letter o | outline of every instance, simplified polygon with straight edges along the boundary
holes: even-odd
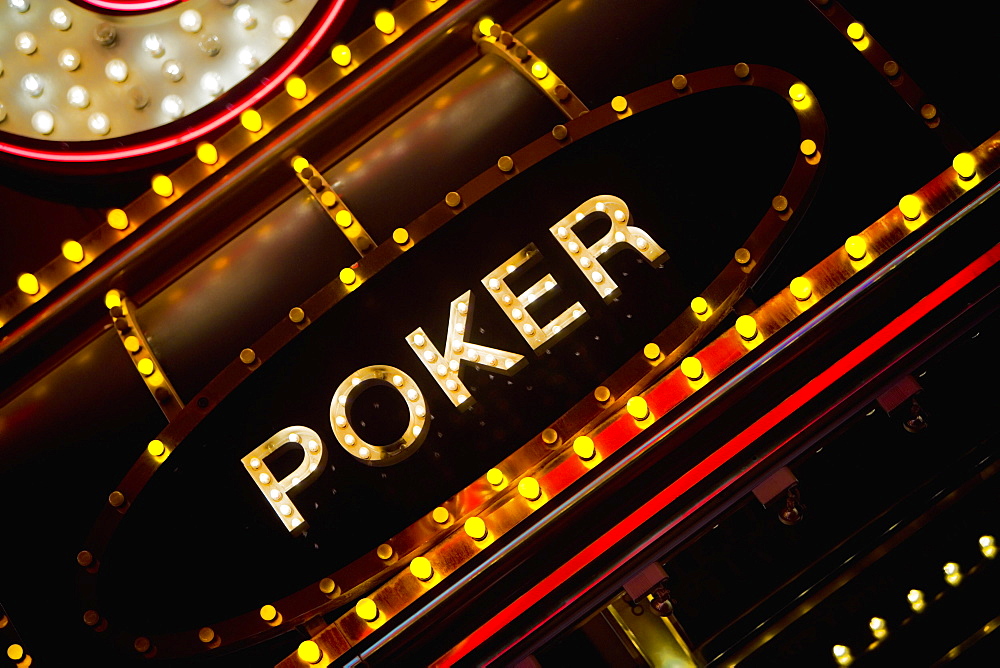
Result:
[[[334,393],[330,411],[332,429],[340,445],[360,462],[372,466],[389,466],[404,460],[418,450],[426,435],[427,407],[424,395],[415,381],[404,372],[394,367],[385,365],[372,365],[358,370],[343,381]],[[390,444],[384,445],[371,444],[360,437],[351,424],[349,413],[354,400],[366,389],[374,385],[382,385],[390,387],[397,391],[403,399],[408,411],[408,424],[402,435]]]

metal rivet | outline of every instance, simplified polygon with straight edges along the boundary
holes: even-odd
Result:
[[[253,363],[256,359],[256,355],[254,351],[250,348],[246,348],[241,351],[239,357],[241,362],[248,365]]]
[[[734,73],[737,77],[741,79],[745,79],[749,77],[750,72],[749,67],[746,63],[740,62],[735,65],[734,69]]]
[[[513,169],[514,165],[512,158],[508,156],[502,156],[497,163],[498,168],[503,172],[509,172]]]
[[[684,90],[688,86],[688,82],[685,76],[680,74],[673,77],[671,81],[672,85],[675,90],[680,91]]]
[[[293,307],[289,312],[288,318],[294,323],[300,323],[305,319],[305,314],[302,308],[298,307]]]
[[[568,135],[568,131],[566,127],[560,124],[555,126],[552,130],[552,135],[556,140],[561,141],[565,139]]]
[[[461,203],[461,195],[457,192],[452,191],[447,194],[445,198],[445,203],[450,207],[454,208],[458,207]]]

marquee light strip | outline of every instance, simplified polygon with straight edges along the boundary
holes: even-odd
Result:
[[[2,606],[0,606],[0,649],[10,662],[20,668],[26,668],[32,664],[32,657],[27,652],[24,647],[24,642],[8,615]]]
[[[802,276],[811,283],[811,294],[803,300],[788,287],[750,314],[754,327],[735,325],[687,360],[697,360],[698,374],[680,364],[648,390],[634,394],[626,406],[593,430],[575,437],[572,448],[564,446],[561,458],[529,472],[540,484],[546,500],[552,499],[597,463],[623,447],[658,418],[667,415],[714,378],[740,360],[765,339],[774,335],[804,312],[864,269],[867,265],[932,219],[935,215],[964,195],[971,188],[969,181],[978,181],[1000,168],[1000,132],[972,152],[976,163],[976,175],[966,181],[951,167],[920,189],[915,196],[921,199],[919,215],[914,221],[905,214],[906,206],[894,208]],[[385,613],[385,619],[360,624],[356,611],[346,613],[313,639],[331,660],[336,647],[324,648],[332,628],[352,647],[420,597],[427,588],[415,588],[404,571],[367,596]],[[494,541],[534,511],[512,493],[507,493],[482,516]],[[434,664],[448,667],[512,619],[507,609]],[[435,564],[445,564],[452,571],[470,559],[461,559],[467,551],[449,541],[433,547],[421,555]],[[639,525],[631,518],[611,531],[617,538],[592,545],[602,551],[622,537],[617,533],[625,524],[633,528]],[[672,488],[684,485],[690,490],[695,470],[659,495],[672,494],[671,499],[679,496]],[[738,450],[720,460],[718,452],[696,468],[718,467]],[[296,668],[305,664],[294,654],[278,665],[282,668]],[[568,566],[573,572],[596,555],[589,554]],[[522,613],[530,604],[519,600],[511,609]],[[997,262],[999,246],[988,254],[990,264]],[[661,430],[649,443],[658,442],[670,432]],[[640,398],[642,411],[634,410],[631,404]],[[865,253],[861,256],[858,238],[865,240]],[[556,579],[562,583],[567,577],[560,568]],[[532,589],[532,601],[540,600]],[[583,438],[587,448],[578,446]],[[546,584],[547,593],[555,588]]]
[[[108,307],[114,329],[145,384],[157,402],[168,421],[173,420],[184,407],[183,403],[149,345],[145,335],[135,318],[136,307],[120,290],[110,290],[105,297],[105,305]]]
[[[395,557],[390,565],[373,550],[311,587],[270,603],[282,614],[283,624],[268,626],[253,611],[213,626],[214,645],[199,641],[194,630],[151,639],[164,657],[199,653],[252,636],[272,635],[340,606],[392,575],[395,567],[435,542],[463,543],[454,533],[468,520],[502,500],[502,491],[516,489],[527,472],[564,456],[567,443],[559,438],[590,431],[624,407],[627,400],[673,366],[728,314],[744,290],[766,266],[777,240],[798,217],[814,191],[826,134],[826,121],[812,93],[792,75],[771,66],[738,64],[690,73],[682,90],[669,81],[654,85],[594,110],[567,123],[510,156],[520,173],[579,139],[646,110],[699,92],[730,87],[755,87],[773,92],[793,107],[800,125],[802,147],[778,196],[728,266],[705,290],[704,296],[713,305],[709,314],[686,313],[655,338],[654,343],[665,352],[652,360],[640,353],[607,380],[608,396],[593,397],[582,402],[497,467],[511,484],[498,492],[487,475],[441,505],[444,521],[436,521],[436,511],[385,542]],[[511,174],[491,167],[409,225],[405,235],[380,245],[357,263],[350,282],[332,281],[251,346],[256,358],[252,367],[234,359],[155,440],[157,455],[145,450],[117,487],[126,497],[134,500],[159,467],[216,404],[313,321],[389,263],[448,222],[462,210],[512,178]],[[87,607],[96,606],[96,566],[124,515],[106,505],[86,541],[79,585]],[[601,460],[594,457],[580,472],[570,468],[572,480]],[[489,531],[505,531],[520,518],[511,517],[511,524],[484,527]],[[109,635],[128,633],[125,629],[111,625]],[[487,542],[475,541],[473,551],[478,552]],[[620,100],[627,102],[623,111],[618,111]]]
[[[307,191],[362,257],[377,246],[361,223],[339,195],[335,192],[321,172],[304,158],[295,157],[292,164],[297,176]]]
[[[539,58],[512,34],[488,19],[483,19],[474,29],[474,37],[480,52],[484,55],[490,54],[498,56],[510,64],[535,87],[544,93],[568,119],[572,120],[590,111],[585,105],[543,60]]]
[[[811,0],[814,6],[861,54],[913,111],[920,115],[926,126],[934,130],[949,151],[955,153],[968,150],[971,144],[947,119],[942,117],[936,105],[932,104],[929,97],[903,68],[860,22],[855,19],[840,3],[833,0]]]
[[[28,293],[17,286],[0,296],[0,330],[16,316],[43,299],[55,288],[140,227],[163,216],[177,200],[209,178],[317,98],[332,88],[383,49],[397,40],[419,22],[446,4],[448,0],[408,0],[392,10],[393,28],[388,34],[373,25],[347,45],[339,44],[333,48],[331,59],[326,59],[301,78],[292,75],[294,67],[280,74],[287,94],[273,96],[257,109],[249,108],[238,110],[226,117],[225,122],[235,121],[230,128],[212,144],[198,144],[195,155],[168,175],[155,175],[150,189],[125,207],[107,211],[107,225],[102,225],[79,240],[87,255],[82,263],[70,262],[61,254],[32,274],[37,289]],[[264,100],[264,94],[256,97],[251,104]],[[273,87],[267,87],[265,93],[270,94]],[[196,137],[181,138],[186,142]]]

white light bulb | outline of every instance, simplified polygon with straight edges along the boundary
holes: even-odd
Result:
[[[167,60],[162,67],[162,75],[169,81],[176,82],[181,80],[184,75],[181,64],[175,60]]]
[[[33,73],[31,73],[24,76],[21,81],[21,87],[24,92],[33,97],[39,97],[44,91],[44,84],[40,76]]]
[[[293,35],[295,28],[294,20],[290,16],[284,15],[280,15],[273,20],[272,29],[275,35],[281,39],[288,39]]]
[[[72,25],[72,20],[68,13],[62,8],[55,8],[50,12],[49,19],[52,25],[59,30],[64,31],[68,30]]]
[[[222,93],[223,89],[222,83],[220,75],[214,72],[208,72],[203,74],[200,80],[200,85],[203,90],[214,97],[216,97]]]
[[[118,59],[113,59],[108,62],[105,68],[105,73],[108,79],[114,82],[120,83],[125,81],[128,77],[128,67],[124,60]]]
[[[13,8],[20,13],[26,13],[30,8],[30,4],[29,0],[8,0],[9,6]]]
[[[80,66],[81,60],[80,54],[76,49],[70,48],[61,50],[58,56],[58,62],[61,68],[67,71],[74,71]]]
[[[178,95],[168,95],[162,100],[161,107],[163,113],[172,119],[176,119],[180,117],[184,114],[184,106],[183,101]]]
[[[246,29],[251,29],[255,27],[257,23],[257,20],[251,7],[245,4],[240,4],[234,9],[233,16],[236,23]]]
[[[21,53],[27,55],[33,54],[37,48],[37,44],[35,36],[29,32],[20,32],[15,38],[15,48]]]
[[[31,122],[33,129],[34,129],[41,134],[48,135],[54,130],[54,118],[52,114],[45,110],[40,110],[33,114]]]
[[[143,48],[151,55],[157,58],[163,55],[165,50],[161,39],[156,33],[149,33],[143,39]]]
[[[79,85],[74,85],[67,90],[67,101],[71,106],[82,109],[88,107],[90,99],[87,89]]]
[[[256,69],[259,63],[255,53],[250,47],[245,46],[238,51],[238,62],[251,70]]]
[[[179,18],[179,24],[182,29],[183,30],[190,33],[196,33],[202,28],[202,18],[200,13],[195,10],[185,10]]]
[[[93,113],[88,119],[88,127],[94,134],[101,135],[106,135],[110,129],[110,122],[107,115],[100,113]]]

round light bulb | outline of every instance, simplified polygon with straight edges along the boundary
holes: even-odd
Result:
[[[64,8],[55,8],[50,12],[49,17],[50,23],[56,28],[61,31],[67,31],[72,25],[72,19]]]
[[[388,11],[382,10],[375,15],[375,27],[381,32],[388,35],[395,31],[395,19],[392,13]]]
[[[285,15],[277,16],[272,23],[272,29],[275,35],[279,38],[285,40],[289,38],[293,35],[295,28],[294,20],[289,16]]]
[[[217,56],[221,49],[221,40],[216,34],[207,34],[200,39],[198,43],[199,48],[202,52],[211,57]]]
[[[243,46],[238,53],[238,61],[247,68],[251,70],[255,69],[260,64],[255,53],[249,46]]]
[[[246,29],[251,29],[255,27],[257,23],[256,17],[251,7],[245,4],[240,4],[233,10],[233,17],[237,24]]]
[[[106,114],[98,112],[90,115],[88,119],[88,127],[93,134],[102,135],[107,135],[110,129],[110,122],[108,117]]]
[[[105,73],[108,79],[114,82],[119,83],[124,82],[128,77],[128,67],[124,60],[115,58],[108,62],[105,68]]]
[[[54,118],[52,114],[45,110],[41,110],[34,113],[31,122],[33,129],[42,134],[48,135],[54,130]]]
[[[195,10],[185,10],[178,19],[181,29],[185,31],[185,32],[194,33],[198,32],[202,26],[202,18],[200,13]]]
[[[83,86],[75,85],[68,89],[67,94],[67,101],[72,106],[81,109],[86,108],[90,103],[89,92]]]
[[[29,0],[8,0],[8,4],[13,8],[20,13],[26,13],[30,8],[30,4]]]
[[[24,92],[33,97],[39,97],[44,91],[44,84],[41,77],[38,74],[30,73],[21,78],[21,87]]]
[[[149,33],[143,39],[143,48],[151,55],[157,58],[163,55],[165,51],[163,43],[160,37],[154,33]]]
[[[76,49],[70,48],[61,50],[57,58],[59,64],[61,68],[67,71],[74,71],[80,66],[81,60],[81,55]]]
[[[962,180],[971,180],[976,174],[976,159],[970,153],[959,153],[953,160],[953,168]]]
[[[6,110],[3,104],[1,102],[0,105],[0,122],[3,122],[6,118]]]
[[[221,77],[217,72],[207,72],[200,78],[200,85],[203,90],[214,97],[216,97],[223,92],[223,87]]]
[[[168,81],[175,82],[180,81],[184,75],[183,69],[180,63],[176,60],[171,59],[164,62],[161,70],[163,75]]]
[[[334,62],[341,67],[345,67],[350,64],[352,57],[351,51],[349,47],[345,45],[336,45],[331,52],[331,57]]]
[[[37,42],[35,37],[32,33],[24,31],[18,34],[15,38],[15,47],[21,54],[29,55],[35,52],[37,48]]]
[[[172,119],[180,118],[184,113],[184,104],[182,99],[176,95],[168,95],[163,100],[161,104],[161,109],[165,115]]]

